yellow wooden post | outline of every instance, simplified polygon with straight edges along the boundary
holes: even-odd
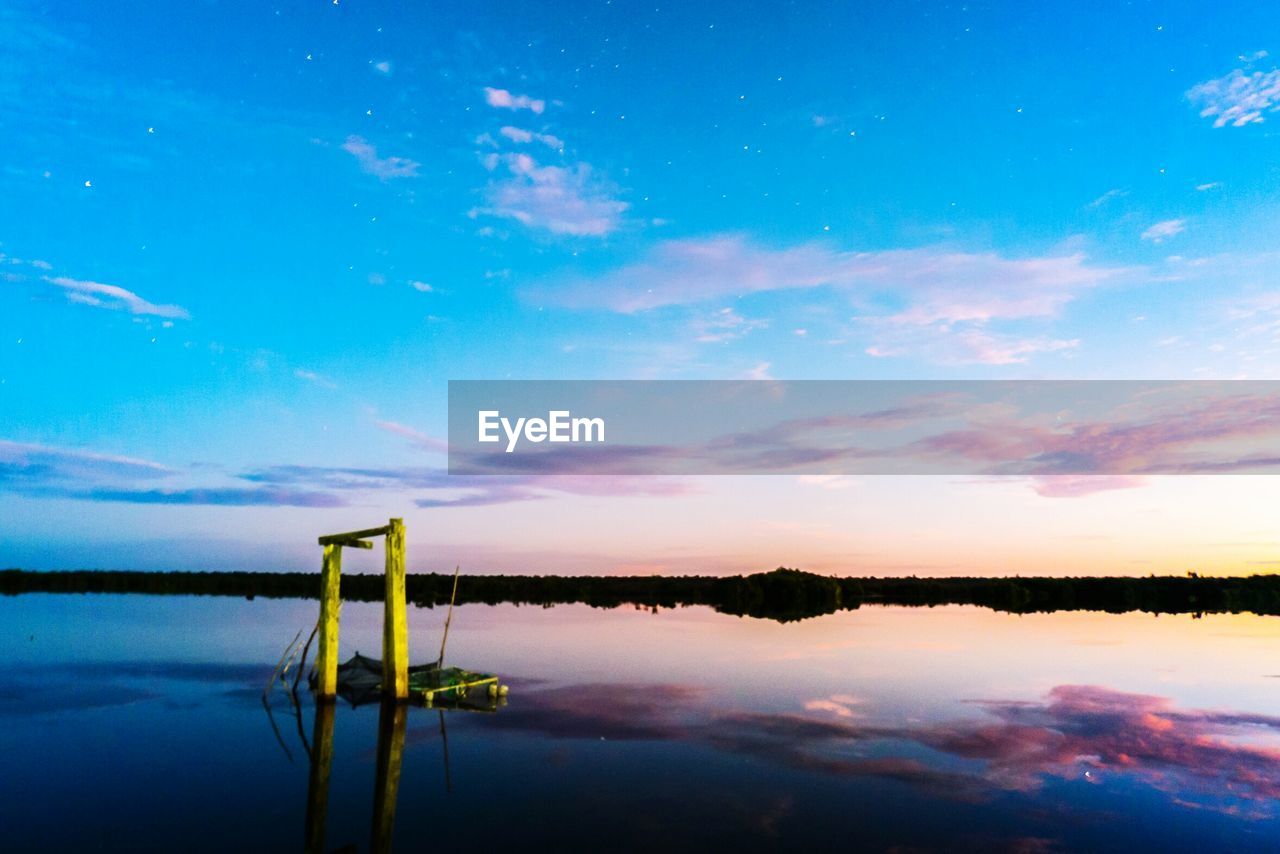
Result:
[[[408,698],[408,649],[405,569],[405,537],[403,519],[392,518],[385,536],[386,557],[385,570],[385,599],[383,653],[383,691],[386,696],[401,699]]]
[[[407,723],[407,706],[389,699],[383,702],[380,713],[375,776],[374,807],[372,828],[371,851],[379,854],[392,851],[392,839]]]
[[[313,730],[311,763],[309,773],[304,852],[308,854],[321,854],[326,851],[325,842],[325,831],[329,783],[332,761],[335,705],[330,703],[317,703],[315,707],[315,718]]]
[[[319,643],[316,662],[317,672],[316,697],[321,700],[331,700],[336,696],[338,657],[341,568],[341,545],[327,543],[323,548],[319,629]]]

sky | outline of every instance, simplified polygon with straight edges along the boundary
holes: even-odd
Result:
[[[406,518],[412,570],[731,573],[784,565],[844,574],[1263,572],[1280,566],[1273,477],[1179,476],[1070,482],[942,477],[530,477],[505,486],[445,474],[446,382],[461,379],[1280,379],[1280,20],[1266,4],[1081,4],[541,3],[396,4],[340,3],[128,5],[13,2],[0,9],[0,565],[43,568],[308,569],[319,565],[315,535]]]

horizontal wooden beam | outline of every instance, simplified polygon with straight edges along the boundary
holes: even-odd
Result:
[[[330,544],[347,547],[351,547],[365,549],[373,549],[373,543],[367,540],[350,539],[352,540],[331,540]]]
[[[338,544],[345,545],[350,541],[385,535],[389,531],[390,525],[377,528],[337,534],[321,536],[317,539],[320,545]]]

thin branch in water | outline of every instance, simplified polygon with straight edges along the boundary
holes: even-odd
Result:
[[[270,724],[277,741],[286,755],[290,763],[294,762],[293,756],[282,737],[274,718],[270,704],[265,694],[263,695],[262,702]]]
[[[300,629],[293,639],[285,649],[279,661],[273,671],[269,680],[264,688],[263,695],[264,702],[280,675],[281,671],[281,667],[285,665],[286,658],[289,658],[290,653],[298,642],[301,636],[301,631]]]
[[[301,661],[299,663],[292,687],[292,693],[296,696],[299,682],[305,669],[309,648],[317,634],[319,626],[319,620],[318,619],[303,649]]]

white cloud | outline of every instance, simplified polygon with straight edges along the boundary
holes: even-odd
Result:
[[[487,105],[494,107],[515,110],[527,109],[536,114],[540,114],[544,112],[546,104],[543,100],[533,98],[527,95],[515,95],[508,90],[489,87],[484,87]]]
[[[52,264],[46,261],[38,259],[26,259],[7,255],[0,251],[0,265],[19,267],[29,267],[43,271],[48,271],[52,270]],[[10,278],[15,277],[11,275]]]
[[[375,425],[380,429],[407,439],[413,444],[421,449],[433,452],[442,453],[448,453],[448,441],[436,438],[407,426],[396,422],[380,420],[375,420]]]
[[[837,474],[818,474],[814,475],[796,475],[796,481],[804,485],[813,486],[829,490],[845,489],[856,484],[856,480],[847,475]]]
[[[750,380],[772,380],[775,378],[770,374],[771,363],[766,361],[761,361],[751,368],[743,372],[740,376],[741,379]]]
[[[1103,283],[1136,276],[1143,268],[1099,266],[1089,263],[1082,253],[1042,257],[1012,258],[993,253],[967,253],[938,248],[852,252],[835,251],[826,244],[810,243],[781,249],[762,247],[737,234],[663,242],[641,260],[598,276],[544,284],[525,293],[528,298],[571,308],[603,308],[627,314],[743,297],[757,293],[798,290],[814,291],[812,307],[836,317],[852,308],[855,313],[839,343],[854,338],[867,355],[881,358],[907,356],[948,364],[1015,364],[1043,353],[1068,354],[1081,344],[1077,337],[1043,335],[1042,331],[1000,327],[1052,318],[1082,294]],[[707,341],[736,333],[735,312],[718,317],[726,328],[721,331],[705,318],[693,321]]]
[[[433,286],[428,283],[421,281],[414,280],[409,282],[410,286],[419,292],[428,293],[433,292],[434,290]]]
[[[1127,195],[1127,191],[1118,188],[1109,190],[1090,202],[1088,208],[1097,208],[1115,199]]]
[[[327,389],[333,389],[337,387],[335,383],[327,378],[321,375],[311,371],[299,368],[294,370],[294,376],[300,379]]]
[[[1227,306],[1226,316],[1231,321],[1233,334],[1242,339],[1257,336],[1265,336],[1272,344],[1280,344],[1280,290],[1273,290],[1263,293],[1237,299]]]
[[[1156,223],[1141,233],[1141,240],[1160,243],[1183,232],[1186,224],[1184,219],[1173,219]]]
[[[1195,189],[1201,192],[1212,190],[1221,187],[1221,182],[1210,182],[1197,185]]]
[[[80,497],[96,487],[107,487],[127,483],[151,485],[161,483],[176,472],[166,466],[149,460],[126,456],[100,453],[74,448],[15,442],[0,438],[0,491],[52,497]]]
[[[135,315],[142,315],[169,318],[188,319],[190,315],[183,307],[176,305],[151,303],[129,290],[113,285],[64,277],[46,277],[46,281],[61,288],[65,289],[68,300],[78,303],[111,310],[123,310]]]
[[[1022,336],[993,333],[981,325],[968,325],[958,328],[950,326],[905,326],[868,319],[867,324],[876,343],[863,350],[867,355],[878,358],[912,357],[935,363],[951,365],[979,364],[992,365],[1025,364],[1033,355],[1074,350],[1079,346],[1081,340]]]
[[[1074,350],[1080,345],[1080,339],[1062,339],[1043,337],[1023,337],[993,334],[980,329],[971,329],[957,334],[947,352],[934,355],[936,361],[960,364],[974,363],[992,365],[1005,365],[1026,363],[1032,355]],[[927,353],[928,344],[921,350]]]
[[[871,301],[878,294],[892,292],[906,302],[895,313],[875,315],[902,324],[920,325],[1051,316],[1082,291],[1134,270],[1090,265],[1082,253],[1043,257],[1009,258],[993,253],[969,253],[931,248],[852,252],[835,251],[825,244],[811,243],[780,249],[759,246],[740,235],[720,235],[707,238],[663,241],[645,259],[597,277],[575,280],[531,292],[532,296],[574,308],[606,308],[626,314],[674,305],[686,305],[762,292],[831,287]]]
[[[405,177],[416,177],[421,164],[411,159],[393,156],[379,158],[375,147],[360,136],[348,136],[341,148],[355,157],[362,170],[383,180]]]
[[[498,131],[501,135],[514,142],[523,144],[536,141],[556,150],[563,150],[565,142],[553,135],[534,132],[511,126],[504,126]]]
[[[693,324],[696,341],[704,343],[713,343],[731,340],[741,337],[754,329],[763,328],[768,325],[767,321],[744,318],[733,309],[726,306],[706,317],[697,318]]]
[[[1226,126],[1239,127],[1264,121],[1264,115],[1280,109],[1280,68],[1265,72],[1236,69],[1223,77],[1200,83],[1186,93],[1187,98],[1194,104],[1201,107],[1200,115],[1205,118],[1214,118],[1213,125],[1217,129]],[[1259,59],[1266,57],[1263,53],[1253,57]]]
[[[393,67],[391,62],[386,60],[373,63],[371,63],[374,70],[383,75],[389,75],[392,73]]]
[[[613,198],[613,188],[594,174],[589,164],[580,162],[569,167],[543,166],[526,154],[499,155],[485,161],[487,167],[493,170],[504,163],[509,174],[507,178],[491,183],[488,189],[488,207],[477,212],[516,220],[526,226],[559,234],[579,236],[605,236],[620,227],[622,213],[628,209],[628,204]]]

